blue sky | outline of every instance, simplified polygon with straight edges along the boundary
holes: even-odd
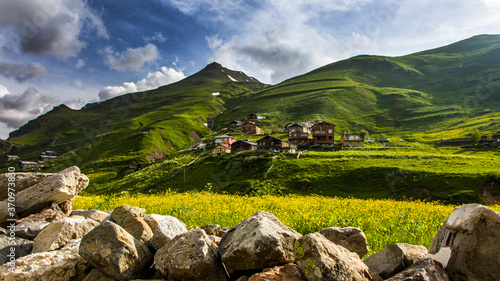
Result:
[[[297,0],[293,1],[277,0],[260,1],[222,0],[1,0],[0,5],[0,138],[6,138],[11,131],[62,103],[76,109],[87,103],[103,100],[129,92],[151,89],[177,81],[200,70],[208,63],[216,61],[231,69],[240,70],[266,83],[275,83],[335,61],[361,54],[397,56],[441,46],[479,34],[500,34],[500,0],[400,0]]]

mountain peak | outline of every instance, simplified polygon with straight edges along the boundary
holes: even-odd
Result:
[[[213,63],[208,64],[205,68],[189,77],[187,78],[204,78],[213,79],[225,82],[246,82],[261,83],[256,78],[248,76],[244,73],[240,71],[235,71],[224,67],[220,64],[216,62],[211,62]]]

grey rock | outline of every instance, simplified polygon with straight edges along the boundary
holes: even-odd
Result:
[[[21,257],[31,254],[33,247],[33,242],[29,240],[23,239],[22,238],[2,235],[0,235],[0,266],[6,263]],[[12,251],[14,254],[13,256]],[[11,250],[14,249],[14,251]]]
[[[239,223],[228,232],[224,236],[221,241],[219,247],[223,262],[229,271],[233,271],[262,269],[294,262],[294,244],[302,235],[284,224],[272,214],[265,212],[257,212],[251,217]]]
[[[192,231],[181,234],[166,243],[155,255],[155,267],[171,280],[196,281],[200,280],[209,281],[224,281],[228,280],[223,267],[217,247],[209,238],[202,229],[197,229]]]
[[[82,238],[79,250],[79,254],[93,266],[112,278],[119,280],[128,280],[138,278],[143,271],[150,267],[153,261],[153,256],[148,247],[134,237],[118,225],[110,221],[104,221]]]
[[[151,240],[151,245],[155,250],[159,250],[161,248],[169,241],[178,235],[182,234],[188,231],[184,223],[183,223],[176,218],[171,216],[165,216],[160,222],[156,228],[154,232],[153,237]]]
[[[295,244],[295,249],[296,263],[309,281],[334,280],[358,281],[367,280],[377,280],[372,275],[369,268],[362,262],[358,255],[328,240],[322,235],[318,233],[314,233],[303,236]]]
[[[410,266],[414,263],[426,257],[428,250],[423,246],[417,246],[404,243],[397,243],[388,246],[376,253],[365,259],[364,262],[369,268],[378,274],[383,278],[386,279],[400,272]]]
[[[357,254],[361,258],[365,256],[369,251],[367,242],[365,234],[359,228],[353,227],[337,228],[339,227],[330,227],[322,230],[320,232],[323,236],[332,242],[345,248]]]
[[[422,260],[418,261],[409,267],[405,270],[386,280],[389,281],[451,281],[440,263],[429,258],[427,258]]]
[[[143,218],[145,214],[146,210],[142,208],[136,207],[126,206],[122,206],[114,209],[110,216],[113,221],[120,225],[132,219],[132,218],[139,217]]]

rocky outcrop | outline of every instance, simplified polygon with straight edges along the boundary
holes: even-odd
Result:
[[[35,253],[46,252],[61,249],[69,240],[80,239],[99,224],[95,221],[81,217],[79,218],[67,217],[52,223],[45,227],[36,237],[33,242],[33,252]]]
[[[400,272],[419,260],[424,259],[428,251],[424,246],[416,246],[404,243],[397,243],[388,246],[376,253],[365,259],[364,262],[370,269],[378,274],[383,278],[386,279]]]
[[[135,217],[121,225],[124,229],[134,237],[146,245],[149,245],[151,240],[153,236],[153,233],[151,229],[147,223],[140,217]]]
[[[71,216],[82,216],[86,218],[92,219],[100,223],[110,217],[110,214],[107,213],[102,211],[96,210],[74,210],[71,212]]]
[[[187,229],[184,223],[180,222],[177,218],[169,216],[165,216],[159,223],[154,232],[153,237],[151,240],[151,245],[156,251],[163,247],[165,244],[176,236],[187,232]]]
[[[127,206],[122,206],[114,209],[111,214],[110,218],[119,225],[121,225],[126,222],[136,217],[138,217],[143,218],[145,214],[146,210],[142,208]]]
[[[16,197],[16,211],[19,217],[25,217],[31,214],[39,212],[43,208],[49,203],[53,201],[58,204],[62,204],[69,201],[72,201],[77,194],[87,187],[89,181],[87,177],[81,173],[78,167],[70,167],[56,174],[49,176],[37,183],[17,192]],[[67,209],[62,211],[67,214],[68,214],[72,211]],[[0,221],[1,224],[5,221]]]
[[[72,280],[79,281],[85,278],[88,272],[89,266],[86,260],[81,257],[78,253],[79,240],[73,240],[61,249],[56,251],[37,253],[29,255],[16,259],[14,268],[7,264],[0,267],[0,280],[19,281],[41,281],[45,280],[56,281],[65,281]]]
[[[358,255],[348,250],[341,246],[339,246],[328,240],[322,235],[318,233],[313,233],[304,236],[296,241],[295,246],[295,256],[297,264],[308,280],[312,281],[329,280],[350,280],[355,281],[370,280],[374,280],[369,268],[362,262]]]
[[[12,256],[13,259],[29,255],[32,251],[33,247],[33,243],[32,241],[16,237],[11,238],[5,235],[0,235],[0,266],[10,261]],[[11,249],[14,248],[14,251]],[[14,252],[14,255],[11,253]]]
[[[28,188],[41,182],[47,178],[54,175],[53,173],[17,173],[16,171],[15,176],[16,192],[19,192]],[[8,195],[8,173],[0,174],[0,201],[7,199]]]
[[[264,212],[257,212],[251,217],[241,222],[229,230],[220,242],[219,249],[223,262],[229,271],[254,270],[262,269],[294,262],[294,244],[302,235],[282,223],[275,216],[270,213]]]
[[[83,237],[78,253],[94,267],[100,270],[107,275],[118,280],[127,280],[139,277],[144,270],[152,264],[153,256],[148,247],[128,233],[121,226],[109,221],[106,220]]]
[[[405,270],[386,280],[389,281],[450,281],[449,277],[444,270],[442,265],[438,262],[430,258],[428,258],[418,261],[409,267]]]
[[[171,280],[176,280],[195,281],[199,280],[212,281],[222,281],[229,280],[227,277],[221,261],[217,246],[213,243],[202,229],[195,230],[181,234],[166,243],[155,255],[155,267]]]
[[[429,253],[438,255],[444,251],[450,260],[441,261],[446,264],[446,271],[452,280],[456,281],[469,280],[482,280],[487,281],[500,280],[500,268],[499,264],[500,260],[500,234],[500,214],[484,206],[477,204],[468,204],[455,209],[450,216],[444,223],[441,229],[434,238],[429,249]]]
[[[323,236],[332,242],[338,245],[342,246],[352,252],[356,253],[361,258],[365,256],[369,251],[367,242],[365,234],[359,228],[353,227],[338,228],[336,227],[330,227],[322,230],[320,232]]]

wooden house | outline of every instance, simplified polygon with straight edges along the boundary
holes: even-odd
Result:
[[[290,132],[289,134],[289,138],[288,140],[295,145],[309,145],[309,133],[305,132]]]
[[[232,121],[229,125],[230,130],[234,132],[235,131],[242,130],[242,125],[245,123],[241,121],[233,120],[235,121]]]
[[[38,162],[24,161],[19,161],[18,165],[21,170],[25,170],[26,169],[38,167],[42,166],[42,164]]]
[[[365,135],[361,134],[343,134],[341,137],[341,142],[342,146],[353,146],[360,147],[364,146],[364,139]]]
[[[232,143],[233,143],[237,140],[235,138],[227,135],[222,135],[216,137],[214,142],[216,146],[219,145],[225,146],[226,148],[230,148]]]
[[[257,120],[266,119],[266,117],[261,115],[255,114],[249,114],[247,117],[248,120]]]
[[[41,162],[47,161],[60,159],[59,158],[58,156],[47,155],[43,155],[43,154],[39,156],[39,161],[43,161]]]
[[[257,150],[259,151],[274,152],[289,152],[293,153],[296,152],[297,147],[293,144],[290,142],[277,138],[271,136],[267,136],[257,141]]]
[[[231,145],[231,153],[237,153],[243,151],[252,151],[257,150],[257,143],[255,143],[243,140],[238,140],[240,141],[237,141]]]
[[[15,155],[6,155],[6,161],[12,161],[19,160],[19,156]]]
[[[214,157],[218,157],[226,154],[230,154],[231,152],[231,148],[229,148],[223,145],[217,145],[212,151],[211,156]]]
[[[335,125],[322,121],[313,125],[311,129],[313,138],[313,142],[315,145],[326,146],[333,146],[334,144],[334,137]]]
[[[258,127],[254,121],[247,121],[242,125],[242,129],[243,134],[248,135],[253,135],[260,134],[261,132],[261,130],[259,126]]]
[[[295,132],[308,133],[310,132],[308,127],[306,125],[294,123],[294,124],[289,125],[287,124],[286,128],[285,126],[285,130],[290,133]]]

